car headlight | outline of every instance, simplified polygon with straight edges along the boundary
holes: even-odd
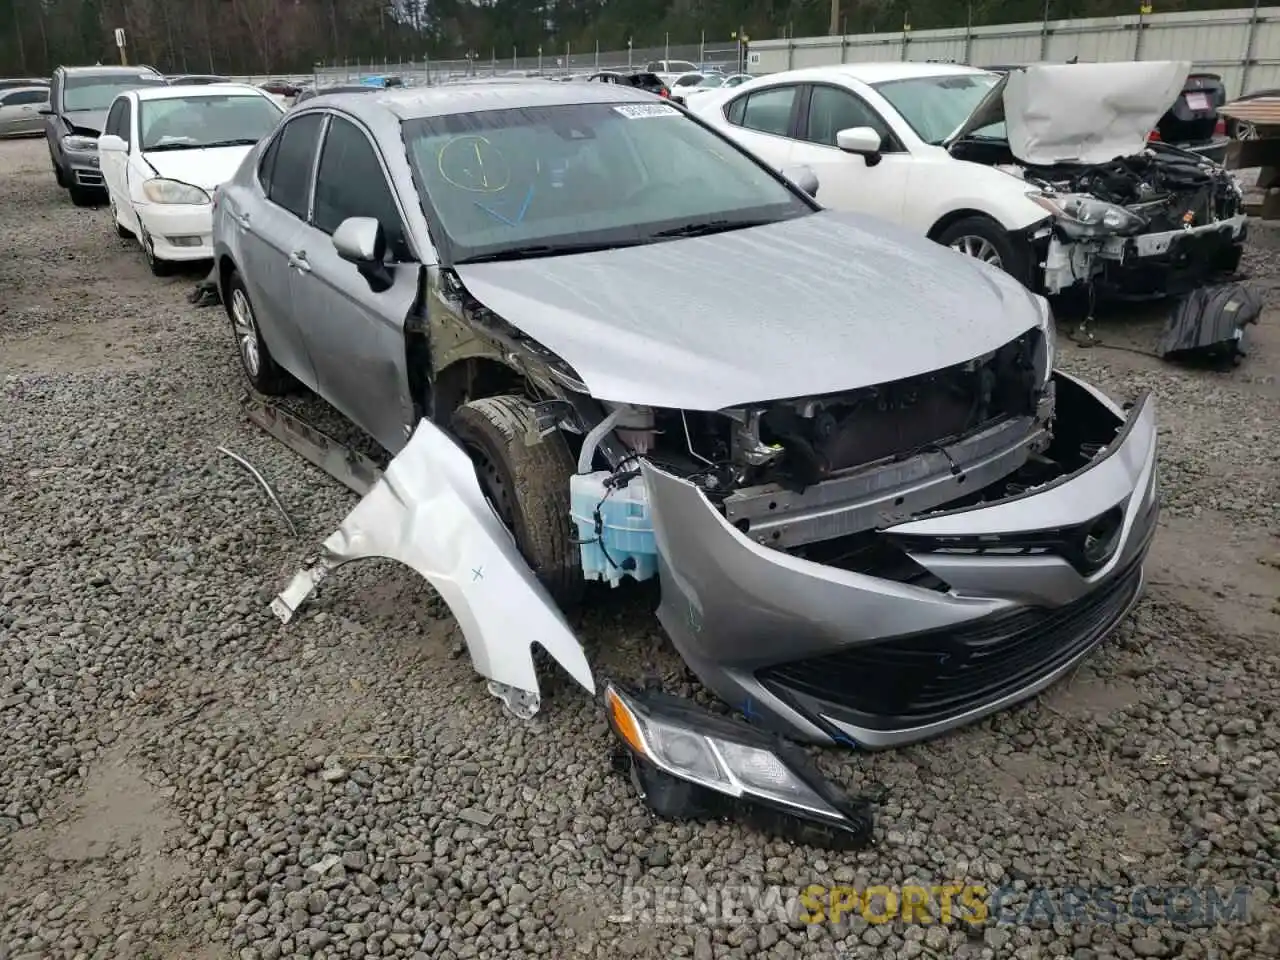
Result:
[[[657,814],[677,818],[742,816],[756,821],[770,831],[814,845],[854,848],[870,843],[873,821],[868,800],[848,797],[824,780],[802,749],[745,723],[708,712],[690,701],[655,691],[624,692],[611,682],[604,692],[610,726],[630,753],[632,777],[643,798]]]
[[[1147,226],[1147,221],[1140,216],[1118,205],[1081,195],[1053,196],[1031,191],[1028,196],[1031,200],[1054,214],[1059,224],[1068,235],[1079,237],[1095,237],[1111,235],[1132,235]]]
[[[154,178],[143,183],[143,193],[150,202],[161,204],[210,204],[210,195],[201,188],[175,180],[160,178]]]
[[[97,138],[81,135],[71,134],[62,137],[61,143],[66,151],[76,153],[91,152],[97,150]]]

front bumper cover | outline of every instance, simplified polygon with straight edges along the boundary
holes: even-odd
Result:
[[[800,740],[881,748],[917,741],[966,724],[1033,695],[1064,674],[1120,621],[1140,593],[1141,568],[1157,519],[1155,404],[1146,396],[1127,415],[1095,388],[1058,372],[1059,423],[1065,430],[1073,420],[1110,423],[1115,437],[1083,468],[1051,484],[987,505],[941,512],[882,531],[900,543],[918,543],[908,556],[947,585],[939,591],[816,563],[753,542],[722,517],[695,485],[643,462],[659,550],[662,595],[658,616],[680,653],[705,684],[752,720]],[[1042,531],[1079,529],[1118,512],[1113,548],[1103,565],[1084,573],[1063,555],[1003,545]],[[986,548],[935,549],[946,539],[984,539]]]

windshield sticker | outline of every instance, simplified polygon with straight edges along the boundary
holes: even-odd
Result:
[[[679,111],[670,105],[658,103],[659,104],[630,104],[613,106],[614,111],[629,119],[639,119],[663,116],[679,115]]]

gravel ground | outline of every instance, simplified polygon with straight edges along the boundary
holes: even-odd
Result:
[[[544,711],[526,727],[506,717],[471,671],[452,622],[414,575],[388,564],[355,565],[334,576],[299,621],[282,628],[268,612],[268,601],[354,502],[346,491],[243,421],[236,408],[243,382],[222,311],[189,307],[184,296],[202,271],[165,281],[150,277],[135,246],[114,237],[105,210],[75,210],[54,185],[42,141],[0,144],[0,958],[213,957],[719,957],[1275,957],[1280,813],[1280,343],[1273,312],[1257,330],[1257,353],[1234,373],[1186,372],[1114,346],[1150,346],[1153,318],[1100,321],[1101,347],[1065,349],[1065,363],[1119,396],[1150,386],[1161,404],[1166,511],[1150,569],[1150,590],[1133,617],[1078,672],[1035,702],[933,743],[871,757],[821,751],[823,767],[850,788],[883,787],[875,849],[841,856],[767,840],[734,824],[682,825],[652,821],[628,784],[609,771],[609,739],[596,709],[563,678],[546,681]],[[621,918],[625,887],[901,882],[1053,886],[1250,885],[1248,923],[1083,925],[1044,920],[971,929],[852,923],[808,926],[769,915],[745,924],[655,924]],[[580,628],[597,663],[621,675],[660,674],[676,690],[690,687],[647,613],[652,594],[622,590],[587,614]],[[214,450],[220,443],[251,459],[276,486],[301,530],[295,541],[247,473]],[[1280,290],[1280,251],[1264,231],[1249,258],[1262,284]]]

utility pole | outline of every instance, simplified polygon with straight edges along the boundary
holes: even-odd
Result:
[[[831,0],[830,9],[829,36],[833,36],[840,35],[840,0]]]

